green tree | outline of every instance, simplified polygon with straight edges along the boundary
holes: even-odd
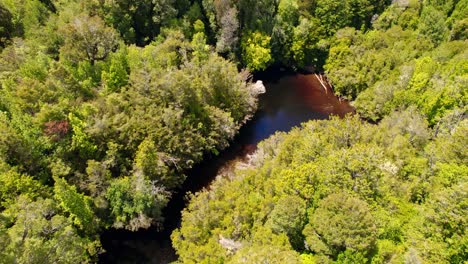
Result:
[[[72,18],[70,23],[61,28],[64,35],[64,44],[60,50],[62,56],[66,59],[74,63],[77,63],[83,60],[88,60],[93,66],[97,60],[98,61],[106,59],[110,53],[116,50],[118,46],[118,36],[114,29],[106,26],[100,17],[96,16],[89,16],[86,14],[82,14]]]
[[[16,204],[14,204],[9,212],[11,217],[14,221],[0,222],[0,230],[7,228],[5,233],[0,232],[0,241],[5,242],[4,244],[0,243],[1,249],[0,257],[4,263],[67,263],[86,262],[91,260],[90,256],[95,255],[99,252],[100,243],[91,239],[80,237],[71,220],[57,213],[60,212],[53,200],[40,198],[35,201],[30,200],[20,195]]]
[[[167,0],[159,0],[155,1],[147,0],[135,2],[136,1],[120,0],[118,1],[101,1],[99,5],[104,18],[110,24],[116,29],[127,43],[135,43],[142,46],[149,43],[151,40],[159,34],[162,26],[169,25],[172,19],[176,17],[178,10],[182,10],[187,7],[183,5],[180,9],[176,9],[175,2],[181,2],[183,1]]]
[[[3,6],[0,2],[0,47],[3,48],[6,46],[13,36],[14,32],[13,33],[14,27],[12,20],[12,15],[8,9]]]
[[[105,196],[108,200],[114,227],[119,228],[123,228],[136,231],[141,228],[147,228],[154,224],[161,223],[163,219],[162,210],[168,202],[168,193],[161,187],[156,186],[148,180],[145,180],[142,176],[137,174],[131,177],[125,177],[112,180]]]
[[[331,195],[320,201],[317,208],[312,212],[308,223],[303,232],[306,238],[307,247],[313,252],[329,255],[335,258],[342,252],[349,250],[366,254],[373,249],[376,238],[376,227],[368,205],[367,203],[352,196],[346,193],[338,193]]]
[[[239,263],[269,263],[273,264],[288,263],[301,263],[298,253],[290,249],[277,246],[261,245],[263,246],[256,246],[246,247],[239,251],[228,263],[236,264]]]
[[[77,150],[80,155],[82,159],[86,159],[91,158],[95,155],[97,150],[97,146],[93,143],[91,138],[86,131],[86,122],[82,120],[77,116],[72,113],[69,113],[68,118],[70,122],[73,132],[71,148],[73,150]]]
[[[291,54],[290,52],[293,39],[294,27],[298,24],[299,16],[299,11],[298,4],[296,0],[283,0],[279,2],[278,7],[278,11],[275,18],[275,24],[273,28],[271,41],[272,45],[272,53],[274,54],[275,60],[279,61],[287,65],[290,64]]]
[[[0,181],[1,185],[0,190],[0,207],[2,210],[7,208],[14,203],[17,196],[22,195],[32,200],[43,195],[47,193],[47,188],[38,181],[29,176],[20,174],[12,169],[11,170],[0,173]]]
[[[165,153],[159,151],[152,139],[146,138],[139,146],[136,154],[134,171],[143,173],[148,178],[166,186],[171,189],[179,185],[184,178],[180,177],[175,170],[171,168],[170,164],[174,162],[174,161],[170,156]]]
[[[207,60],[209,53],[209,47],[206,43],[206,37],[204,31],[204,25],[202,21],[198,20],[196,20],[194,26],[194,30],[195,32],[193,36],[192,41],[191,43],[194,50],[193,52],[194,60],[195,60],[200,63]]]
[[[91,207],[91,199],[83,194],[78,193],[75,186],[71,186],[62,178],[55,177],[55,181],[54,190],[55,196],[60,203],[60,205],[65,211],[69,213],[72,220],[77,226],[85,231],[89,234],[93,234],[96,230],[97,226],[95,220],[94,221],[95,216]]]
[[[255,71],[258,70],[264,70],[269,64],[272,59],[271,52],[270,43],[271,37],[265,35],[257,31],[252,33],[247,34],[243,37],[241,42],[243,54],[243,58],[245,61],[247,67]]]
[[[304,239],[301,234],[303,228],[305,224],[306,212],[306,205],[303,199],[293,196],[287,196],[281,198],[277,203],[272,211],[269,216],[267,222],[267,226],[270,226],[273,231],[278,234],[285,234],[289,237],[290,243],[296,250],[300,250],[303,246]]]
[[[127,58],[127,49],[123,44],[121,49],[115,53],[111,54],[110,65],[107,70],[103,70],[101,74],[102,84],[103,84],[105,93],[118,92],[120,91],[120,89],[128,84],[129,74],[129,68]]]
[[[467,248],[466,244],[468,240],[466,236],[464,226],[468,225],[466,215],[468,206],[468,202],[466,190],[466,184],[465,182],[450,188],[443,189],[433,195],[429,201],[427,206],[425,228],[426,237],[429,237],[436,241],[446,241],[448,248],[441,252],[423,252],[428,255],[441,255],[442,259],[445,257],[445,261],[452,263],[461,263],[468,257],[466,252]],[[441,258],[432,256],[429,258],[437,259]]]
[[[339,29],[351,24],[351,17],[352,15],[350,6],[348,1],[321,0],[318,0],[316,4],[315,13],[315,17],[319,18],[323,27],[329,35],[333,34]]]
[[[250,0],[241,0],[238,4],[239,12],[238,16],[240,21],[241,28],[243,28],[242,33],[249,32],[253,32],[258,31],[264,34],[270,34],[274,25],[273,21],[277,10],[277,5],[278,1],[270,0],[262,0],[258,1]]]
[[[419,32],[423,35],[428,37],[432,41],[434,45],[440,44],[443,40],[447,39],[447,28],[445,23],[445,19],[444,15],[432,6],[431,5],[427,5],[423,8],[420,20],[419,28]]]
[[[325,34],[319,20],[315,18],[310,18],[310,19],[302,17],[299,23],[293,30],[293,38],[291,48],[291,53],[292,57],[296,63],[300,66],[312,65],[323,64],[319,49],[318,44],[322,36],[326,35]]]

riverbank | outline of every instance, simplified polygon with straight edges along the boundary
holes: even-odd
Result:
[[[279,131],[286,132],[306,121],[314,119],[326,119],[331,115],[343,116],[355,110],[346,102],[335,97],[329,86],[325,89],[319,79],[321,75],[300,73],[277,69],[271,71],[254,75],[254,81],[262,80],[266,88],[266,93],[260,95],[257,114],[243,126],[228,148],[223,151],[217,156],[209,156],[191,170],[181,189],[172,198],[164,211],[165,219],[162,232],[158,230],[162,227],[152,227],[147,230],[132,232],[121,230],[109,230],[101,236],[102,243],[107,252],[101,256],[100,263],[168,263],[177,259],[171,244],[170,235],[174,229],[180,226],[181,212],[186,204],[186,193],[194,193],[208,187],[222,169],[224,173],[238,161],[241,161],[254,152],[258,143]]]

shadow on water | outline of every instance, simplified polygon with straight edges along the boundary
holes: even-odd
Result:
[[[173,196],[164,212],[165,218],[163,231],[159,231],[156,227],[136,232],[112,229],[102,233],[101,240],[106,252],[100,256],[99,263],[169,263],[178,259],[171,244],[170,235],[174,229],[180,226],[181,212],[185,207],[187,193],[194,193],[208,186],[222,168],[233,162],[244,158],[255,151],[257,143],[278,131],[288,131],[306,121],[314,119],[327,119],[331,114],[343,117],[345,114],[355,111],[346,101],[339,100],[333,93],[329,86],[320,82],[320,75],[283,72],[279,70],[275,70],[255,76],[255,78],[263,80],[267,92],[259,97],[259,109],[250,121],[242,127],[230,146],[217,156],[207,156],[205,160],[197,165],[189,172],[186,180],[181,188]]]

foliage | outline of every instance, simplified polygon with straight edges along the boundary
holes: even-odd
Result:
[[[374,23],[374,29],[365,33],[348,29],[339,31],[330,49],[330,55],[325,66],[328,75],[336,91],[341,95],[350,99],[355,99],[355,105],[358,111],[366,118],[376,121],[395,110],[416,106],[420,112],[426,115],[432,127],[450,110],[456,108],[464,108],[467,103],[466,92],[466,72],[468,68],[466,64],[466,41],[458,41],[458,37],[449,38],[448,34],[450,30],[458,30],[455,25],[462,23],[464,17],[457,14],[466,10],[461,1],[457,4],[453,2],[448,2],[444,5],[425,1],[421,5],[409,1],[407,7],[402,7],[404,1],[393,3]]]
[[[71,263],[95,261],[100,251],[99,232],[110,227],[136,230],[160,225],[164,219],[163,212],[171,195],[185,180],[185,173],[207,153],[217,153],[228,145],[240,127],[256,109],[256,94],[248,80],[249,74],[239,73],[235,64],[220,57],[209,44],[202,21],[201,12],[191,11],[189,1],[86,1],[18,1],[2,0],[0,6],[2,25],[0,29],[0,174],[0,263]],[[197,27],[184,23],[190,18]],[[138,47],[130,43],[149,44],[144,47]],[[188,11],[192,17],[181,17]],[[181,21],[175,21],[179,13]]]
[[[270,62],[271,58],[271,52],[270,43],[271,37],[263,35],[259,32],[253,32],[253,33],[246,35],[242,41],[243,58],[244,58],[247,67],[253,70],[263,70],[267,67]]]
[[[106,193],[106,198],[108,199],[110,206],[111,214],[114,219],[114,227],[121,228],[123,227],[134,231],[140,228],[148,228],[153,223],[157,223],[161,221],[162,216],[161,209],[166,206],[168,194],[160,187],[155,186],[152,182],[145,180],[142,176],[137,174],[132,177],[133,178],[126,177],[112,181]]]
[[[304,232],[306,244],[310,251],[320,254],[326,254],[339,259],[338,255],[347,252],[362,252],[367,253],[371,251],[376,239],[376,228],[368,206],[365,202],[353,197],[346,193],[336,193],[328,196],[320,201],[317,208],[311,214],[308,225],[304,228]]]
[[[91,206],[91,199],[82,194],[78,193],[75,186],[71,186],[66,183],[64,179],[59,178],[55,178],[54,192],[56,197],[64,211],[69,213],[71,218],[75,224],[84,230],[88,232],[93,233],[95,226],[96,226],[93,220],[94,216]]]
[[[8,9],[6,8],[0,3],[0,26],[0,47],[3,48],[5,47],[7,43],[11,40],[13,33],[14,26],[12,20],[12,15]]]
[[[117,35],[114,29],[105,26],[103,21],[97,16],[90,17],[86,15],[78,15],[77,17],[73,18],[69,24],[64,26],[62,30],[65,37],[65,42],[61,49],[61,55],[72,62],[77,63],[83,60],[88,60],[93,66],[96,61],[105,60],[110,53],[111,52],[116,50],[117,44]]]
[[[238,130],[255,111],[258,96],[249,83],[250,73],[239,68],[261,71],[271,66],[306,67],[318,71],[324,69],[336,93],[351,100],[362,118],[380,122],[375,125],[365,123],[357,117],[309,122],[287,134],[279,133],[261,144],[247,166],[235,170],[233,179],[218,179],[211,190],[192,195],[191,202],[183,213],[182,225],[171,237],[182,262],[356,263],[413,262],[460,263],[466,260],[466,227],[467,123],[467,1],[307,0],[200,0],[86,1],[66,0],[0,0],[0,263],[93,263],[100,252],[99,232],[107,228],[123,228],[134,231],[163,223],[164,211],[171,196],[184,182],[187,172],[208,153],[217,153],[228,146]]]
[[[261,249],[254,253],[250,250],[259,236],[287,236],[285,251],[289,246],[301,254],[303,263],[315,262],[336,263],[376,263],[410,261],[416,260],[434,263],[461,263],[465,256],[466,196],[462,190],[467,179],[466,172],[457,172],[466,161],[456,161],[444,156],[451,154],[434,146],[463,145],[456,133],[466,130],[466,116],[453,123],[454,131],[433,136],[427,121],[413,109],[388,115],[377,125],[363,123],[358,116],[319,121],[310,121],[286,134],[280,134],[261,143],[259,149],[246,166],[239,166],[231,179],[220,178],[208,189],[192,196],[190,204],[183,212],[182,225],[172,235],[174,246],[182,261],[203,262],[208,260],[207,254],[224,257],[226,262],[238,261],[240,255],[246,259],[263,255]],[[224,248],[218,237],[228,238],[240,244],[240,248]],[[454,150],[455,156],[461,158],[466,157],[466,150]],[[269,252],[275,256],[277,250],[272,247]],[[288,263],[300,263],[291,258]],[[207,252],[215,247],[216,251]]]
[[[90,260],[90,255],[96,254],[99,249],[99,243],[91,241],[89,238],[83,238],[79,236],[77,231],[73,226],[71,220],[59,214],[54,201],[50,199],[39,199],[32,201],[20,195],[18,201],[10,207],[15,212],[9,211],[15,215],[13,222],[8,220],[0,222],[0,230],[8,230],[1,237],[1,245],[2,249],[0,255],[3,263],[9,263],[68,263],[85,262]]]

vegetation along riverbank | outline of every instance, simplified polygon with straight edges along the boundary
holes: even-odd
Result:
[[[192,182],[193,169],[230,149],[250,124],[260,124],[266,136],[244,165],[231,170],[230,177],[219,177],[209,189],[191,193],[180,223],[172,223],[172,257],[137,258],[138,251],[124,252],[127,258],[113,258],[122,263],[164,263],[175,260],[184,263],[464,263],[467,259],[467,161],[468,0],[259,0],[134,0],[0,0],[0,263],[70,263],[105,262],[113,253],[102,245],[101,234],[118,230],[133,232],[164,228],[173,196]],[[265,80],[266,95],[254,81],[278,68],[287,69],[274,80]],[[281,102],[309,102],[298,108]],[[312,74],[288,73],[312,68]],[[269,96],[279,96],[269,104],[261,101]],[[278,83],[286,92],[274,92]],[[305,86],[327,88],[319,92]],[[342,105],[332,92],[345,101]],[[326,106],[334,111],[320,112]],[[297,95],[304,100],[290,100]]]

